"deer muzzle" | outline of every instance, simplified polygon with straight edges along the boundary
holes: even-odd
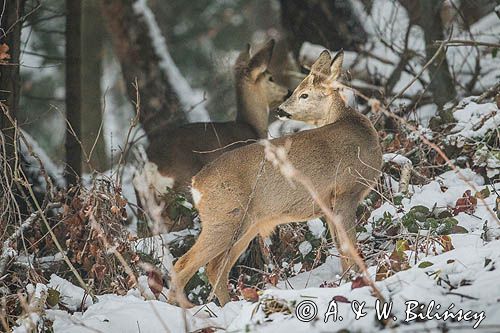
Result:
[[[288,113],[281,108],[278,108],[276,112],[278,117],[278,118],[283,119],[281,118],[291,119],[292,117],[292,115]]]

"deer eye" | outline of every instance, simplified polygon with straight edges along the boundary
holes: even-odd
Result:
[[[274,80],[272,76],[269,76],[269,80],[270,82],[274,82]]]
[[[307,99],[308,98],[308,94],[305,93],[300,95],[300,99]]]

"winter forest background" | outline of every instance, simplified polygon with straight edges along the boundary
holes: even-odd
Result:
[[[404,323],[404,301],[414,299],[486,312],[479,331],[500,332],[500,221],[500,54],[500,1],[494,0],[139,0],[0,0],[0,241],[0,323],[3,331],[28,332],[105,332],[320,331],[368,332],[389,331],[449,331],[470,329],[475,322],[427,320]],[[202,269],[187,286],[188,299],[202,306],[187,310],[166,303],[168,276],[172,263],[190,248],[200,230],[200,222],[192,205],[181,195],[166,189],[161,198],[171,202],[167,208],[138,202],[150,184],[132,181],[143,169],[148,137],[165,126],[178,126],[188,122],[233,120],[236,112],[233,66],[238,54],[249,42],[253,52],[270,39],[277,40],[269,70],[277,83],[293,91],[322,50],[344,50],[345,102],[369,117],[379,133],[384,156],[383,177],[357,210],[359,248],[375,286],[358,277],[346,282],[340,274],[339,256],[322,219],[281,226],[272,237],[255,241],[232,270],[230,288],[233,301],[221,308],[209,298],[210,288]],[[311,298],[324,310],[333,298],[345,314],[343,321],[324,323],[320,309],[318,320],[309,323],[297,321],[296,304]],[[356,321],[349,309],[352,300],[374,304],[375,290],[394,303],[393,314],[399,319],[388,323],[375,320],[373,307],[367,316]],[[185,229],[158,233],[154,211],[160,207],[173,219],[190,221]],[[275,137],[303,125],[279,121],[271,126]]]

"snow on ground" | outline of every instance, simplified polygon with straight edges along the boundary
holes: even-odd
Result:
[[[56,290],[60,293],[61,297],[60,302],[66,307],[70,310],[74,311],[81,307],[83,303],[85,309],[94,303],[91,298],[85,294],[85,290],[72,284],[68,281],[52,273],[48,286],[49,287]]]
[[[260,297],[260,302],[234,301],[221,308],[212,303],[185,311],[161,301],[151,300],[151,293],[147,289],[146,277],[140,277],[140,287],[130,290],[126,296],[110,295],[98,296],[98,302],[93,303],[87,300],[85,311],[72,314],[58,309],[47,310],[47,317],[53,319],[55,332],[178,332],[190,332],[207,327],[213,327],[225,332],[320,332],[346,329],[352,332],[396,332],[437,331],[446,325],[447,329],[460,328],[460,332],[466,332],[477,323],[479,332],[497,332],[500,328],[500,268],[500,225],[492,210],[495,205],[495,191],[500,191],[500,184],[485,186],[483,179],[468,168],[444,173],[427,185],[410,187],[411,195],[396,206],[386,203],[372,213],[369,221],[375,221],[386,212],[400,216],[417,205],[440,209],[453,206],[466,190],[479,191],[488,188],[491,195],[478,202],[475,212],[470,214],[462,212],[455,217],[467,233],[450,235],[454,249],[447,251],[439,250],[432,254],[406,252],[412,267],[376,283],[384,298],[393,303],[389,322],[392,326],[382,329],[375,315],[376,300],[368,286],[355,288],[351,282],[342,283],[339,287],[319,288],[322,284],[339,280],[340,264],[332,248],[332,254],[323,264],[311,271],[302,273],[265,290]],[[416,315],[412,301],[418,301],[426,307],[434,300],[434,310],[429,312],[434,316],[449,309],[450,313],[473,311],[459,321],[451,320],[404,321]],[[83,290],[54,275],[48,286],[59,291],[64,303],[70,308],[82,304]],[[138,249],[155,252],[157,243],[170,242],[177,236],[172,234],[168,236],[137,242]],[[319,237],[326,231],[320,220],[308,221],[308,227]],[[309,322],[299,321],[298,316],[306,320],[314,308],[309,301],[313,301],[317,308],[316,319]],[[365,315],[355,320],[354,308],[362,303]],[[325,314],[330,305],[331,310],[337,307],[337,317],[329,316],[325,323]],[[165,266],[170,266],[171,255],[162,253]],[[368,271],[374,276],[377,267],[371,266]]]
[[[457,124],[451,129],[451,134],[447,135],[446,140],[448,144],[460,147],[473,142],[475,151],[474,160],[475,165],[486,168],[488,177],[493,179],[500,171],[500,151],[496,148],[491,148],[483,143],[485,135],[489,132],[493,135],[499,135],[494,130],[500,128],[500,113],[496,103],[488,103],[478,104],[473,100],[477,97],[472,96],[464,99],[460,102],[453,114]]]
[[[453,115],[457,122],[456,126],[452,130],[453,135],[452,138],[459,140],[461,140],[461,145],[467,139],[473,139],[483,137],[490,130],[499,128],[500,124],[500,113],[495,103],[475,104],[477,103],[471,101],[464,107],[455,111]]]

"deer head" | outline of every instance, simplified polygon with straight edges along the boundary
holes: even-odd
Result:
[[[257,52],[252,57],[250,54],[250,47],[247,43],[246,49],[241,52],[238,57],[234,67],[234,71],[236,86],[236,94],[239,113],[238,111],[237,120],[251,124],[257,131],[260,138],[267,138],[267,133],[269,110],[274,108],[284,101],[290,93],[286,88],[274,82],[271,74],[268,69],[275,43],[274,40],[270,40]]]
[[[344,114],[347,108],[344,100],[339,91],[339,87],[336,83],[341,74],[343,59],[343,51],[339,51],[332,60],[329,52],[325,50],[320,55],[316,61],[312,66],[309,74],[299,85],[292,94],[278,109],[278,116],[302,121],[319,126],[334,122]]]

